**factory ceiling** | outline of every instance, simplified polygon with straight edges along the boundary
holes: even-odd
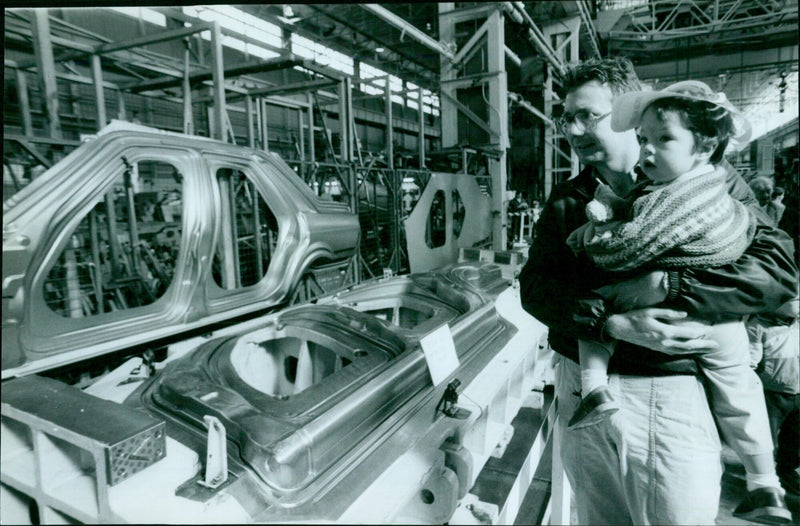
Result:
[[[455,48],[439,42],[439,17],[449,10],[486,10],[502,8],[506,11],[505,43],[512,56],[516,56],[523,69],[507,62],[509,90],[520,93],[535,93],[541,87],[541,77],[530,73],[548,61],[529,37],[532,24],[536,30],[577,17],[581,19],[580,48],[582,59],[595,55],[625,55],[633,60],[642,79],[657,89],[675,81],[690,78],[701,80],[724,92],[752,118],[780,113],[797,114],[798,84],[798,0],[567,0],[563,1],[428,3],[302,3],[298,4],[250,3],[235,6],[239,9],[348,56],[438,93],[441,56],[453,56],[480,28],[480,20],[456,24]],[[123,75],[135,75],[141,81],[158,81],[151,69],[162,60],[141,48],[104,57]],[[98,45],[97,37],[55,20],[54,31],[60,32],[53,44],[65,46],[73,55]],[[28,41],[27,19],[7,10],[6,44],[13,44],[15,37]],[[198,21],[175,7],[155,8],[170,18],[172,31],[180,31],[184,24]],[[519,7],[524,17],[512,16]],[[165,63],[164,72],[175,67]]]
[[[574,17],[582,17],[581,52],[584,58],[592,55],[595,49],[604,54],[622,54],[632,59],[643,79],[657,88],[680,79],[697,78],[727,92],[729,97],[751,115],[777,111],[797,99],[798,45],[798,0],[600,0],[596,2],[578,1],[520,2],[536,25],[543,27]],[[238,6],[254,15],[283,23],[286,28],[316,39],[322,44],[348,53],[353,57],[430,89],[437,88],[441,53],[389,20],[393,16],[434,40],[438,40],[440,3],[396,3],[378,4],[330,3],[326,4],[250,4]],[[526,36],[529,29],[509,16],[506,20],[506,44],[522,61],[542,59]],[[462,45],[479,27],[457,26],[456,47]],[[450,4],[458,9],[486,7],[482,1]],[[291,17],[284,16],[288,5]]]

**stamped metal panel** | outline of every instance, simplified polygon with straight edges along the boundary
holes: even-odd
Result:
[[[462,174],[433,173],[420,198],[405,224],[409,262],[412,273],[423,272],[457,262],[459,248],[471,248],[477,243],[487,240],[491,233],[491,202],[489,196],[482,193],[474,177]],[[445,242],[439,246],[430,246],[426,240],[426,227],[430,219],[431,209],[435,196],[438,191],[443,191],[445,198]],[[464,216],[459,235],[455,236],[453,191],[457,191],[464,206]]]
[[[116,121],[66,157],[3,205],[3,378],[25,375],[155,340],[264,309],[283,302],[304,269],[317,258],[328,260],[350,256],[354,252],[358,234],[358,221],[342,204],[321,202],[286,164],[270,154],[208,139],[166,132]],[[109,311],[90,316],[61,316],[51,311],[43,299],[44,278],[71,241],[70,234],[111,188],[124,169],[142,159],[155,160],[175,166],[183,177],[182,238],[171,281],[165,292],[152,303],[134,309]],[[276,265],[277,271],[256,285],[250,293],[212,308],[203,283],[210,279],[219,209],[219,193],[206,160],[209,153],[235,159],[244,166],[253,166],[254,173],[273,201],[287,203],[279,221],[297,234],[279,246],[280,258],[294,263]],[[323,224],[322,232],[312,231]]]

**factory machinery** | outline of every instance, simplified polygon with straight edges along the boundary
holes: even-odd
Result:
[[[48,373],[53,364],[79,367],[83,360],[113,348],[115,330],[128,342],[161,336],[176,326],[193,327],[203,320],[214,320],[213,298],[242,285],[243,277],[225,263],[259,254],[262,283],[277,269],[299,274],[310,259],[275,267],[284,252],[310,254],[314,246],[330,257],[346,252],[345,221],[336,207],[323,208],[291,182],[293,204],[269,199],[260,213],[255,194],[248,194],[257,218],[249,239],[261,237],[266,250],[236,251],[243,229],[225,237],[223,220],[204,233],[201,220],[188,205],[169,222],[189,233],[162,260],[175,261],[169,276],[159,282],[134,231],[114,233],[114,215],[128,215],[136,225],[134,194],[143,189],[158,192],[166,185],[142,186],[147,170],[130,171],[144,156],[167,162],[159,147],[185,157],[180,179],[171,171],[162,177],[203,198],[230,203],[238,191],[269,186],[258,178],[261,169],[275,180],[295,176],[284,164],[264,156],[235,160],[231,149],[218,153],[214,141],[180,142],[170,135],[118,129],[85,145],[103,155],[109,168],[70,156],[52,169],[77,179],[82,169],[109,179],[82,201],[74,215],[52,204],[37,212],[36,193],[24,194],[4,220],[4,330],[0,483],[0,523],[437,523],[512,523],[535,474],[552,425],[553,410],[544,419],[543,397],[531,388],[540,386],[546,328],[521,310],[518,290],[497,264],[476,261],[453,264],[432,271],[374,279],[320,298],[172,341],[163,353],[133,356],[84,385],[66,383]],[[502,461],[505,447],[514,448],[517,461],[504,492],[481,479],[494,462]],[[190,172],[215,173],[202,167],[204,159],[216,159],[217,186],[190,182]],[[130,305],[130,282],[156,291],[144,305]],[[320,213],[339,220],[327,225],[334,247],[314,232]],[[158,329],[151,334],[126,329],[138,323]],[[52,319],[51,327],[31,330],[36,319]],[[128,270],[108,263],[128,254]],[[49,347],[37,351],[42,335],[52,335]],[[88,327],[96,329],[97,341],[83,341]],[[268,298],[289,294],[291,286],[276,280],[282,292]],[[128,246],[111,255],[115,238]],[[100,258],[92,242],[109,249]],[[82,282],[81,261],[90,271]],[[139,157],[124,155],[124,150],[142,152]],[[114,195],[130,205],[115,206]],[[166,323],[155,315],[166,308]],[[111,181],[121,175],[118,192]],[[38,220],[23,220],[35,210]]]

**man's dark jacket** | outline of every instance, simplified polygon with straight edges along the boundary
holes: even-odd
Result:
[[[603,324],[612,311],[612,305],[591,291],[599,284],[621,279],[597,268],[584,255],[577,257],[565,242],[573,230],[586,222],[585,206],[591,200],[598,185],[599,173],[591,166],[586,168],[576,177],[556,186],[546,203],[536,227],[535,237],[529,251],[529,258],[520,275],[522,305],[525,310],[549,327],[549,343],[555,351],[577,362],[578,356],[577,339],[603,340]],[[733,264],[707,269],[692,268],[670,271],[670,299],[661,306],[677,309],[711,322],[739,319],[748,314],[771,311],[794,296],[798,275],[793,260],[793,243],[787,234],[770,226],[748,186],[735,170],[728,165],[728,185],[730,195],[748,205],[758,219],[758,225],[753,242],[742,257]],[[679,356],[671,356],[620,341],[609,365],[609,371],[633,375],[698,374],[694,358]]]

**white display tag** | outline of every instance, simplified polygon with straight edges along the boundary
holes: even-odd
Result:
[[[454,371],[458,368],[459,362],[449,325],[445,324],[421,338],[420,342],[434,386],[438,385],[443,381]]]

